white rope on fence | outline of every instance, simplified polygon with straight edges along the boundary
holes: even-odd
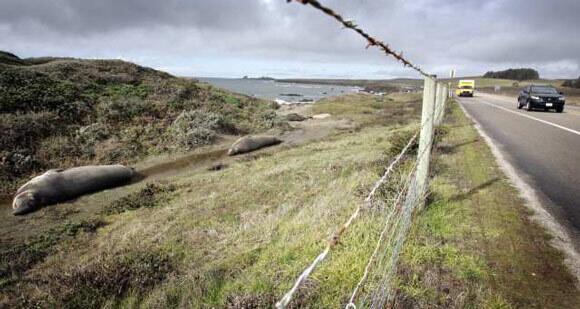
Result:
[[[352,223],[356,219],[360,213],[363,205],[370,205],[371,201],[379,187],[387,180],[389,175],[400,161],[416,139],[419,133],[415,133],[410,139],[405,147],[401,151],[385,171],[381,178],[375,182],[374,186],[365,199],[365,203],[358,206],[349,218],[334,235],[326,247],[324,251],[319,254],[316,258],[300,275],[295,282],[293,286],[276,304],[276,308],[281,309],[286,307],[291,301],[293,296],[300,286],[305,281],[318,265],[320,263],[327,257],[330,251],[338,242],[341,236],[344,232]]]
[[[280,301],[276,303],[276,308],[285,308],[292,299],[293,295],[302,283],[307,279],[310,274],[319,263],[326,258],[331,248],[327,246],[325,250],[316,258],[310,266],[306,268],[296,281],[294,285],[284,296]]]

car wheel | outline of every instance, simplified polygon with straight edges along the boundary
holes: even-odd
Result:
[[[523,106],[522,105],[519,99],[518,100],[517,105],[517,109],[522,109]]]
[[[562,113],[564,109],[564,106],[559,106],[561,107],[556,107],[556,112],[558,113]]]
[[[526,110],[528,111],[532,111],[532,106],[530,102],[528,101],[526,104]]]

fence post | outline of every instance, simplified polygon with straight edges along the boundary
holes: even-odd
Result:
[[[440,117],[441,112],[443,103],[442,101],[443,95],[442,90],[443,92],[443,85],[441,82],[437,82],[436,85],[435,103],[434,112],[434,125],[435,127],[439,126],[441,122]]]
[[[422,108],[421,127],[419,144],[417,162],[417,169],[415,179],[416,186],[415,187],[415,198],[419,198],[426,193],[431,149],[433,138],[434,112],[436,93],[436,82],[435,78],[425,77],[424,84]]]
[[[442,123],[445,109],[445,105],[447,97],[447,86],[443,83],[437,83],[436,93],[435,116],[435,121],[434,125],[439,127]]]

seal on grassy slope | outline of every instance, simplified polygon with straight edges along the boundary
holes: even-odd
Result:
[[[88,166],[76,167],[68,169],[54,169],[32,179],[17,190],[13,203],[13,215],[23,215],[35,211],[41,207],[67,201],[81,196],[85,194],[91,193],[122,185],[128,183],[135,174],[133,169],[120,165],[105,165],[101,166]]]
[[[297,113],[291,113],[286,115],[286,120],[289,121],[303,121],[309,118]]]
[[[230,148],[227,154],[231,156],[233,155],[246,153],[266,147],[279,144],[283,141],[274,136],[264,135],[257,136],[249,135],[250,136],[245,136],[237,140]]]

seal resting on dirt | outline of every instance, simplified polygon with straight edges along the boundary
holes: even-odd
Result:
[[[250,136],[245,136],[239,139],[232,145],[228,151],[228,155],[233,156],[231,155],[241,154],[249,152],[263,148],[268,146],[277,145],[283,141],[274,136],[264,135],[256,136],[248,135]]]
[[[308,118],[297,113],[291,113],[286,115],[286,120],[289,121],[303,121],[307,119],[309,119]]]
[[[50,170],[39,176],[33,178],[17,190],[13,203],[13,215],[23,215],[36,210],[43,206],[51,205],[73,199],[89,193],[95,192],[122,185],[130,181],[135,173],[133,169],[120,165],[104,165],[102,166],[88,166],[76,167],[68,169],[56,169]]]

